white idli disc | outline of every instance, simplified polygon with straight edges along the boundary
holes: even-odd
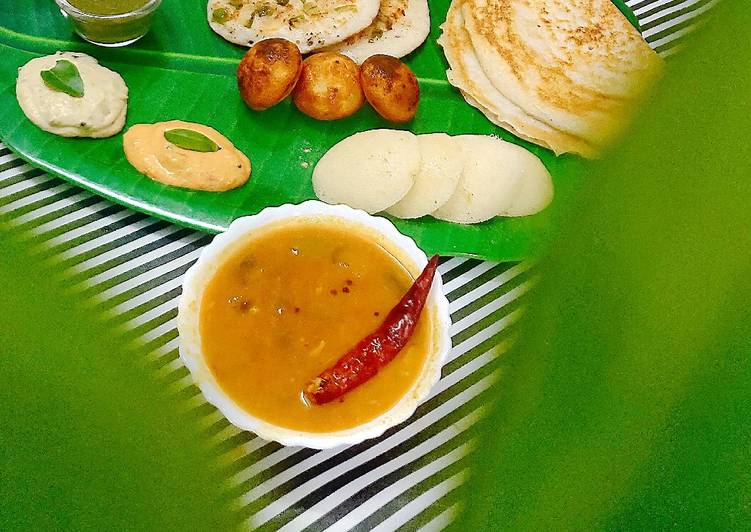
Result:
[[[507,158],[514,156],[516,151],[524,149],[495,137],[479,135],[464,135],[454,137],[454,141],[460,145],[464,160],[463,171],[455,192],[447,202],[432,214],[436,218],[447,221],[464,224],[471,224],[485,221],[509,209],[520,188],[521,178],[519,172],[507,172]]]
[[[449,200],[455,191],[463,170],[464,163],[459,144],[454,142],[452,137],[444,133],[437,133],[417,136],[421,159],[421,165],[412,187],[405,197],[387,210],[388,213],[403,219],[417,218],[432,213]]]
[[[332,204],[344,204],[364,210],[370,214],[386,210],[404,197],[410,189],[420,168],[420,153],[417,137],[408,131],[380,129],[361,132],[346,138],[334,146],[320,159],[313,172],[313,186],[316,196],[322,201]]]
[[[517,146],[517,150],[509,151],[506,157],[505,171],[511,174],[518,174],[520,181],[520,186],[516,195],[510,205],[497,213],[502,216],[525,216],[535,214],[548,206],[553,198],[554,190],[551,176],[539,158],[527,150]]]

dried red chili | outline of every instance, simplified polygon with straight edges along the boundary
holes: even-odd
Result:
[[[383,322],[377,329],[361,340],[338,360],[335,364],[310,381],[304,392],[307,399],[314,404],[325,404],[338,398],[373,377],[401,351],[412,336],[429,293],[438,263],[438,255],[432,257],[423,271],[400,301],[389,313]]]

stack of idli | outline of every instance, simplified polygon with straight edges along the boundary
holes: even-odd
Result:
[[[532,153],[517,145],[493,136],[479,135],[450,136],[444,133],[416,135],[408,131],[382,129],[357,133],[337,143],[320,159],[313,172],[312,183],[316,196],[322,201],[333,204],[345,204],[371,213],[385,212],[401,219],[412,219],[428,215],[441,220],[463,224],[480,223],[498,216],[514,217],[532,215],[544,209],[552,201],[554,192],[551,177],[543,163]]]
[[[659,74],[663,62],[610,0],[453,0],[439,40],[449,64],[448,80],[461,91],[467,102],[481,111],[492,122],[520,137],[559,153],[570,152],[593,158],[616,137],[627,124],[637,103]]]

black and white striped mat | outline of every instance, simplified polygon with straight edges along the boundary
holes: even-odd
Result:
[[[388,431],[383,437],[341,450],[323,451],[283,447],[234,428],[204,400],[177,356],[176,307],[182,276],[212,237],[133,212],[51,177],[19,160],[0,142],[0,215],[9,217],[16,226],[34,230],[33,251],[45,257],[58,256],[70,268],[65,280],[72,289],[100,298],[98,304],[127,329],[130,337],[146,341],[150,354],[147,361],[165,385],[185,399],[187,406],[201,416],[206,435],[217,448],[248,525],[271,530],[439,530],[449,523],[457,510],[456,488],[465,477],[468,456],[475,444],[465,431],[481,416],[486,395],[496,376],[488,363],[511,342],[526,290],[534,283],[534,272],[528,264],[500,264],[455,258],[442,261],[440,268],[451,309],[453,347],[441,379],[429,399],[409,421]],[[626,2],[638,17],[646,40],[664,56],[673,54],[698,21],[697,17],[711,8],[717,0],[631,0]]]

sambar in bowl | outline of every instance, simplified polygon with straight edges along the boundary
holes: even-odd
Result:
[[[281,444],[323,448],[356,443],[379,434],[408,418],[439,378],[441,366],[450,347],[448,303],[442,293],[440,276],[436,274],[425,305],[406,345],[370,379],[327,404],[314,404],[304,395],[305,386],[366,336],[379,328],[393,307],[400,301],[428,260],[411,239],[400,234],[389,221],[350,208],[313,202],[265,209],[258,215],[237,219],[224,234],[217,236],[185,276],[179,310],[180,354],[206,398],[235,425]]]

